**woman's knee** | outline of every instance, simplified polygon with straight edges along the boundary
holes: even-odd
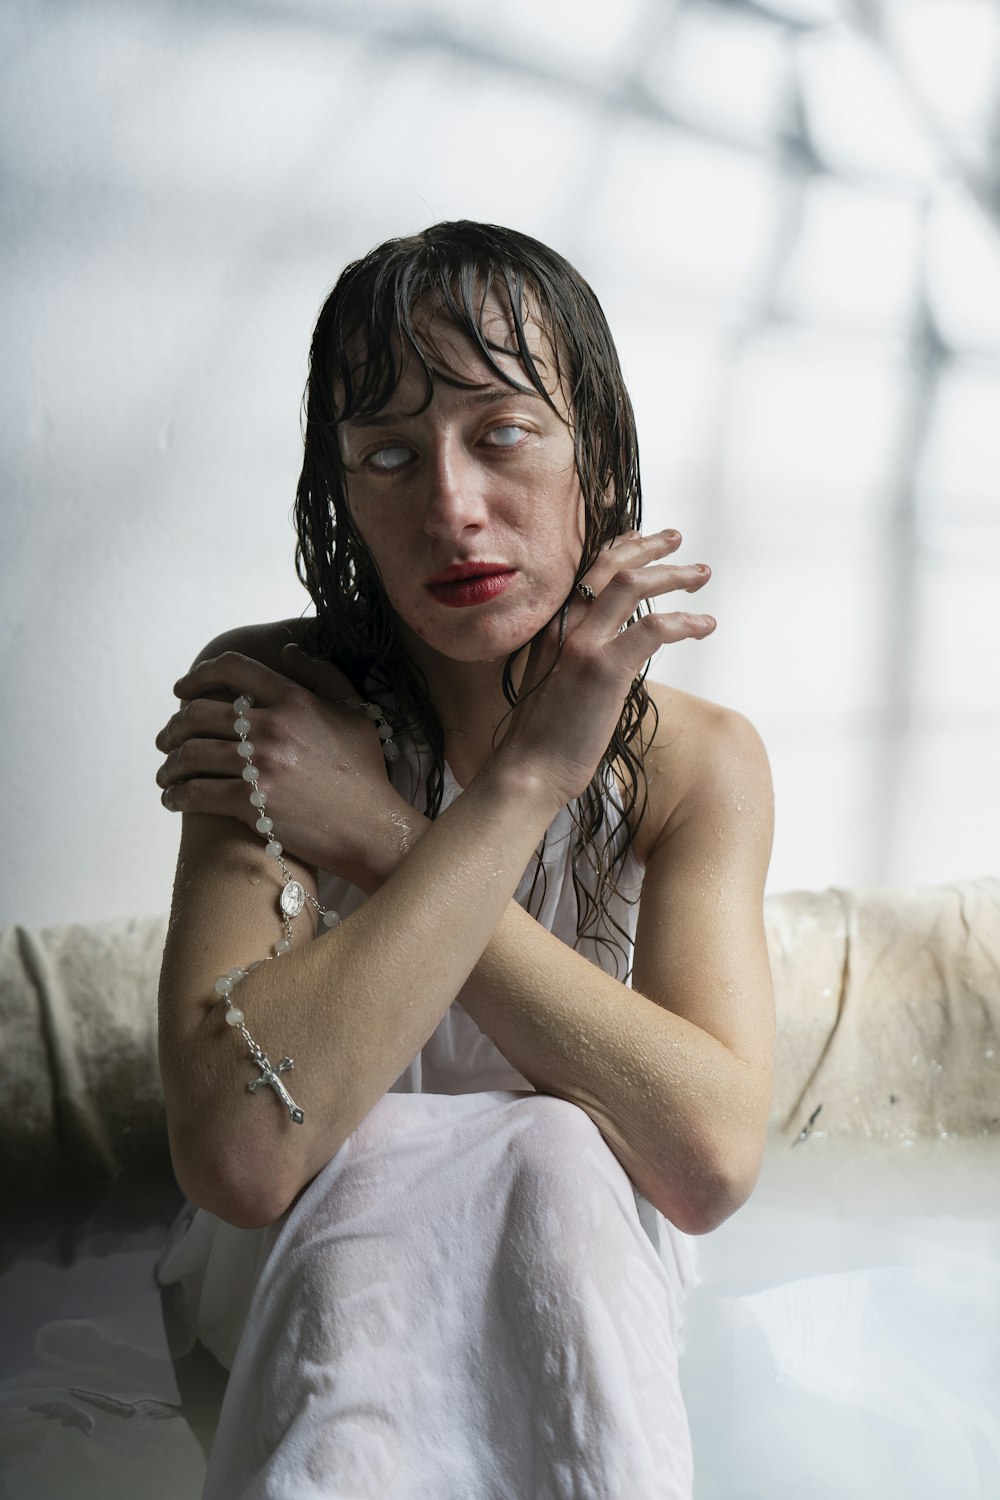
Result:
[[[624,1207],[629,1213],[636,1211],[630,1181],[605,1141],[597,1125],[581,1107],[555,1096],[536,1094],[527,1097],[516,1105],[518,1129],[512,1133],[506,1149],[514,1159],[516,1200],[536,1218],[553,1221],[564,1232],[569,1218],[577,1222],[579,1227],[595,1227],[596,1222]]]

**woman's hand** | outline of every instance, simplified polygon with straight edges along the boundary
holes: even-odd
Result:
[[[261,812],[249,802],[253,787],[241,776],[245,762],[238,754],[233,701],[243,694],[254,698],[247,715],[253,762],[260,772],[258,787],[266,796],[266,811],[285,850],[307,865],[339,874],[362,886],[368,884],[372,862],[401,808],[413,812],[389,784],[374,721],[343,702],[358,697],[349,679],[331,665],[311,658],[291,643],[280,654],[284,674],[234,650],[199,663],[175,684],[174,691],[183,703],[156,738],[156,745],[167,755],[156,777],[169,810],[234,817],[252,828]]]
[[[595,596],[591,601],[576,591],[570,596],[563,643],[559,650],[562,611],[532,643],[511,724],[499,753],[525,757],[565,803],[580,795],[592,778],[618,724],[622,708],[634,678],[663,644],[690,638],[702,639],[716,628],[713,616],[686,612],[655,612],[630,625],[626,624],[642,601],[675,591],[694,592],[709,580],[712,571],[704,564],[678,565],[657,561],[674,552],[682,540],[678,532],[669,530],[647,537],[631,531],[607,544],[581,581]]]

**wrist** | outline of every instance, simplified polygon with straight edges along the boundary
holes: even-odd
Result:
[[[431,825],[430,820],[393,792],[394,801],[381,812],[378,823],[360,853],[358,866],[350,878],[368,897],[377,891],[399,865]]]
[[[482,783],[499,802],[509,805],[520,819],[537,825],[540,836],[565,804],[550,776],[544,774],[543,768],[515,748],[504,743],[494,752],[473,781],[472,786]]]

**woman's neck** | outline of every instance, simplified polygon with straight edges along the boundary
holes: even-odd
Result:
[[[511,706],[502,693],[505,661],[459,662],[419,648],[411,653],[426,679],[431,701],[441,721],[444,732],[445,756],[460,785],[467,785],[503,738]],[[515,665],[513,680],[516,688],[523,671],[522,658]]]

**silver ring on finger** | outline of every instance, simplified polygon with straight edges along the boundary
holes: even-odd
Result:
[[[581,581],[576,584],[576,591],[588,604],[595,602],[597,596],[594,590],[587,584]]]

